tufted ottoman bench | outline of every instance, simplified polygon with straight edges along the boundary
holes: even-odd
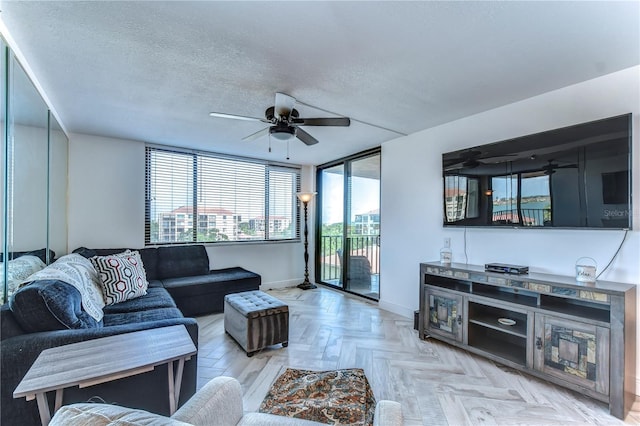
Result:
[[[288,306],[276,298],[261,291],[257,290],[225,295],[224,303],[224,324],[225,332],[232,336],[245,351],[249,357],[264,347],[281,343],[284,348],[288,346],[288,329],[289,317]]]

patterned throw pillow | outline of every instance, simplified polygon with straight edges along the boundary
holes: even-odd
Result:
[[[106,305],[110,305],[127,300],[136,298],[147,294],[148,282],[142,261],[138,251],[128,251],[108,256],[95,256],[90,259],[99,275]]]

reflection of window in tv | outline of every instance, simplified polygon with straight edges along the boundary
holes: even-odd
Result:
[[[602,180],[603,202],[605,204],[627,204],[629,197],[628,181],[629,179],[627,170],[609,173],[602,173]]]
[[[451,175],[447,175],[444,180],[445,204],[444,202],[445,214],[445,221],[449,223],[469,218],[476,218],[479,214],[479,180],[476,178],[471,178],[463,176]]]
[[[477,218],[479,215],[479,201],[480,203],[479,194],[479,179],[468,179],[467,188],[467,201],[466,214],[467,218]]]

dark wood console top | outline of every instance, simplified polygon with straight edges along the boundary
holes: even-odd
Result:
[[[512,286],[513,282],[542,284],[543,286],[539,288],[528,288],[531,290],[546,293],[544,285],[551,286],[549,293],[554,293],[552,288],[564,287],[569,289],[595,291],[603,293],[614,294],[624,293],[632,289],[636,288],[636,284],[623,283],[610,281],[598,280],[594,283],[587,283],[576,281],[575,277],[560,275],[531,272],[527,274],[510,274],[485,271],[484,266],[460,263],[453,263],[446,265],[436,262],[426,262],[422,264],[429,268],[428,273],[441,276],[462,279],[466,279],[477,282],[486,282],[487,284]]]

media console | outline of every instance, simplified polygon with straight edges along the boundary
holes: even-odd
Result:
[[[458,264],[443,265],[438,262],[420,263],[420,295],[419,334],[421,339],[431,337],[465,349],[495,361],[574,390],[609,404],[610,414],[623,420],[635,399],[636,349],[636,285],[604,281],[591,284],[577,282],[573,277],[531,273],[523,275],[488,272],[481,266]]]

